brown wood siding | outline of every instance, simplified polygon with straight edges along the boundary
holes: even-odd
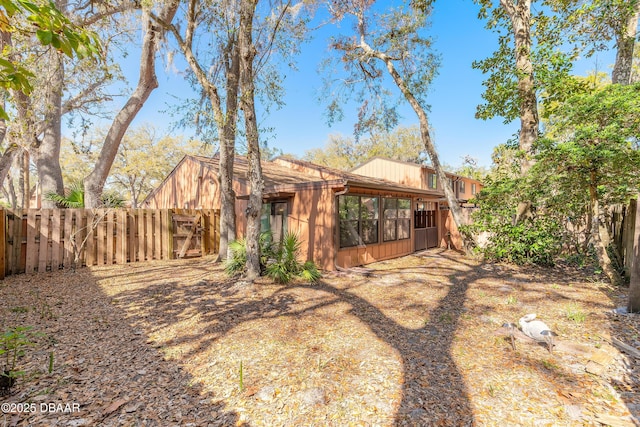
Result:
[[[335,239],[334,234],[334,216],[336,215],[334,207],[334,192],[329,188],[322,189],[311,189],[299,191],[291,200],[288,222],[288,230],[297,234],[302,242],[302,257],[306,260],[313,260],[324,270],[334,270]]]
[[[172,172],[166,179],[147,200],[148,207],[156,209],[178,208],[182,209],[186,208],[191,209],[201,208],[208,209],[219,207],[219,195],[215,171],[190,158],[186,157]]]
[[[416,188],[425,189],[425,182],[421,165],[401,164],[396,162],[383,159],[374,159],[369,162],[353,170],[353,173],[387,180]]]

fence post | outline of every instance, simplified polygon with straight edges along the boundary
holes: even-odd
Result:
[[[4,209],[0,209],[0,280],[5,279],[5,273],[6,261],[5,257],[6,245],[6,214]]]
[[[173,248],[174,240],[174,228],[173,224],[174,224],[173,219],[174,211],[170,209],[167,209],[167,259],[174,259],[174,246]]]
[[[638,206],[638,200],[631,200],[627,208],[625,218],[625,225],[623,233],[624,257],[624,261],[625,271],[631,274],[631,270],[635,254],[634,251],[634,234],[636,219],[636,213]]]

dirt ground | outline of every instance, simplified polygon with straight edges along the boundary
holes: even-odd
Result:
[[[640,370],[637,359],[612,344],[623,342],[638,351],[640,316],[615,314],[613,308],[625,305],[626,289],[609,287],[590,271],[561,267],[546,269],[480,263],[450,251],[433,250],[368,266],[368,274],[329,273],[317,284],[276,285],[265,279],[251,286],[229,279],[210,258],[158,262],[9,277],[0,282],[0,326],[4,330],[17,326],[32,326],[32,345],[17,363],[26,373],[7,396],[1,396],[0,426],[174,426],[526,426],[637,425],[640,413]],[[514,322],[527,313],[535,313],[558,334],[554,353],[517,335],[514,350],[503,322]]]

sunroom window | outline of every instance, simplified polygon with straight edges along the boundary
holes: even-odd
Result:
[[[378,243],[379,200],[377,197],[365,196],[346,195],[339,197],[340,247],[349,247],[364,244]]]
[[[383,238],[384,241],[390,241],[406,239],[410,238],[410,226],[411,204],[411,199],[384,198],[384,206],[383,219],[384,217]]]

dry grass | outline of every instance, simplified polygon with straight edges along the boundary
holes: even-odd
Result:
[[[317,284],[276,285],[265,280],[248,287],[225,277],[220,266],[207,259],[162,262],[88,269],[79,272],[10,277],[0,284],[0,311],[4,326],[28,325],[45,334],[20,362],[30,373],[3,402],[78,402],[81,408],[78,413],[9,414],[5,419],[20,425],[135,425],[366,426],[415,425],[423,426],[596,425],[603,415],[623,424],[632,425],[630,411],[638,408],[637,368],[622,369],[627,359],[612,348],[616,359],[600,376],[586,373],[587,356],[607,344],[611,334],[638,348],[638,323],[634,316],[615,317],[609,313],[625,295],[583,272],[565,269],[547,270],[480,264],[452,252],[430,251],[372,265],[372,276],[331,274]],[[542,346],[519,342],[515,352],[499,330],[504,321],[514,322],[528,312],[535,312],[559,333],[561,342],[582,345],[583,353],[558,350],[551,354]],[[53,350],[57,362],[51,375],[46,370],[46,356]]]

